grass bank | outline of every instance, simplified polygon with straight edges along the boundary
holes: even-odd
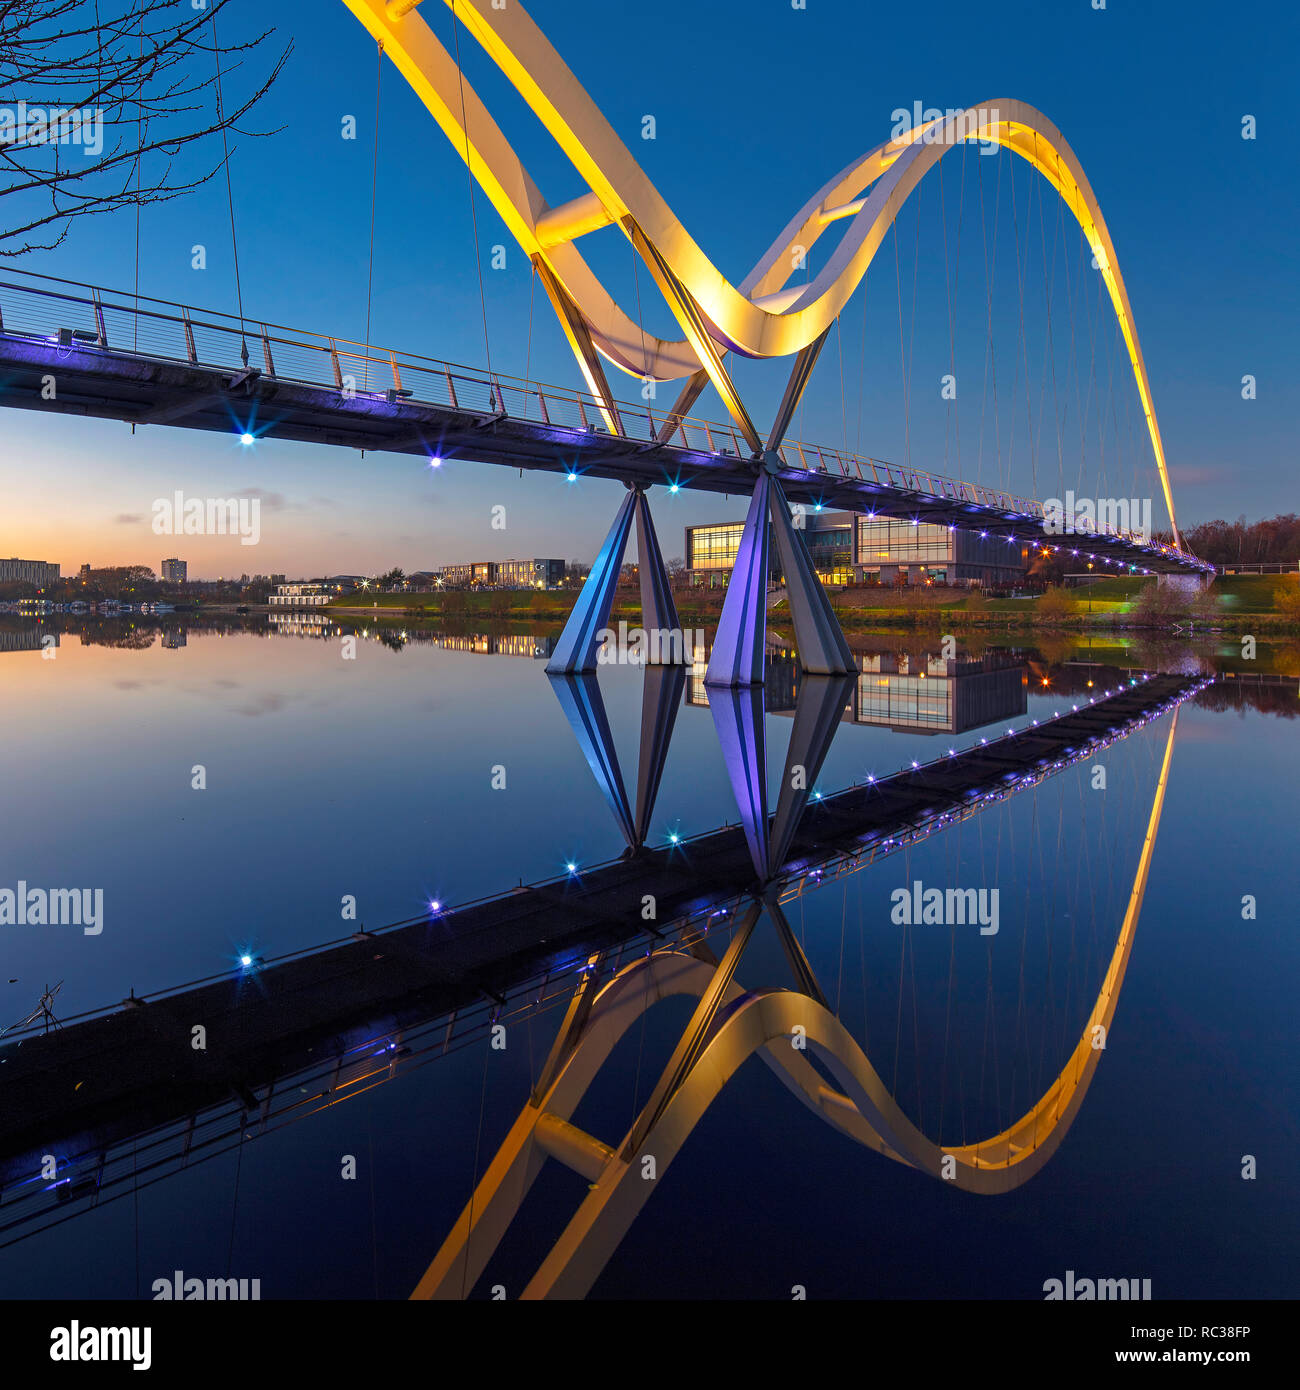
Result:
[[[1300,582],[1295,575],[1261,576],[1223,576],[1196,600],[1167,588],[1159,589],[1154,578],[1109,577],[1077,589],[1056,589],[1041,597],[995,598],[953,590],[852,588],[830,591],[830,602],[842,625],[850,632],[868,626],[930,626],[937,622],[956,627],[1087,629],[1128,628],[1175,629],[1193,626],[1239,629],[1246,620],[1253,632],[1300,633]],[[337,615],[427,619],[457,623],[564,622],[574,602],[574,592],[486,591],[446,591],[427,594],[375,594],[363,603],[356,594],[329,607]],[[713,626],[721,613],[723,592],[694,590],[675,594],[683,626]],[[635,623],[641,618],[638,591],[625,589],[617,594],[611,617]],[[773,622],[789,616],[788,605],[782,600],[769,609]]]

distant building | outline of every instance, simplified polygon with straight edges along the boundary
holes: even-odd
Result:
[[[181,585],[187,583],[187,562],[176,558],[162,559],[160,571],[162,582]]]
[[[496,567],[495,562],[480,562],[448,565],[443,572],[445,586],[455,588],[482,587],[495,583]]]
[[[561,584],[565,577],[565,562],[559,559],[530,558],[487,562],[477,562],[449,565],[440,572],[443,586],[454,588],[476,587],[481,588],[522,589],[550,588]]]
[[[305,608],[322,607],[332,601],[335,596],[334,590],[328,585],[317,582],[280,583],[273,593],[268,596],[268,603],[271,607],[288,608]]]
[[[498,562],[496,585],[503,588],[550,588],[562,583],[565,573],[565,563],[562,559],[534,559],[509,560]]]
[[[29,583],[42,588],[57,582],[60,578],[60,566],[56,563],[10,558],[12,559],[0,559],[0,583]]]
[[[79,578],[82,583],[90,582],[91,574],[91,567],[89,563],[85,563],[81,565],[79,572]]]
[[[1015,584],[1023,578],[1028,565],[1028,543],[1021,540],[1008,546],[1007,541],[932,523],[913,524],[905,519],[872,519],[850,512],[819,512],[809,509],[803,515],[803,532],[814,567],[824,584],[876,583],[892,586],[936,583],[966,587],[998,587]],[[685,528],[685,567],[688,580],[696,585],[724,588],[734,565],[744,527],[741,521]]]

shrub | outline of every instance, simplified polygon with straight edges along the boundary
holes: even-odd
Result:
[[[1049,622],[1068,618],[1077,611],[1076,601],[1064,588],[1057,586],[1050,588],[1036,601],[1034,611],[1036,616]]]

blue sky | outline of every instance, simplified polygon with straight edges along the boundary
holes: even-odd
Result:
[[[1288,5],[1069,0],[976,7],[943,2],[908,8],[830,0],[699,0],[641,8],[578,0],[534,0],[528,8],[704,249],[738,282],[802,203],[832,174],[890,134],[895,108],[964,106],[1008,96],[1039,106],[1065,134],[1088,172],[1115,240],[1151,376],[1181,521],[1296,510],[1296,157],[1289,127],[1298,23]],[[966,153],[944,160],[943,209],[933,174],[902,218],[822,356],[796,434],[1027,491],[1159,496],[1149,452],[1134,425],[1135,394],[1118,381],[1101,410],[1111,432],[1080,441],[1080,412],[1050,398],[1045,305],[1053,301],[1052,369],[1062,403],[1085,386],[1089,364],[1066,346],[1090,333],[1077,279],[1078,237],[1030,187],[1037,180],[1019,160]],[[250,452],[221,437],[16,413],[2,416],[0,552],[77,563],[141,562],[156,567],[163,554],[147,523],[152,500],[175,491],[218,496],[256,487],[265,495],[262,544],[244,549],[223,538],[187,539],[192,574],[362,572],[522,554],[590,559],[621,496],[618,485],[586,481],[575,486],[462,461],[432,475],[416,461],[264,440]],[[289,0],[268,11],[241,0],[227,13],[249,29],[269,17],[296,50],[260,121],[283,129],[263,140],[240,139],[232,161],[245,307],[258,318],[359,340],[365,332],[376,53],[340,0]],[[466,169],[440,131],[386,61],[383,72],[371,342],[472,364],[484,362],[483,326]],[[208,308],[235,308],[225,184],[216,180],[193,196],[141,214],[140,292]],[[530,267],[480,193],[475,199],[493,366],[570,386],[578,374],[540,287],[530,310]],[[466,71],[553,205],[581,192],[576,176],[481,52],[462,34]],[[83,223],[56,252],[22,259],[24,268],[129,290],[135,277],[135,219],[125,215]],[[624,306],[635,309],[638,282],[647,327],[667,332],[671,321],[619,231],[604,230],[582,244]],[[995,425],[986,367],[986,276],[974,208],[1011,163],[1000,186],[993,310],[1000,416]],[[684,524],[741,514],[740,504],[686,494],[651,496],[666,555],[681,554]],[[762,427],[780,399],[785,367],[743,363],[737,376]],[[1115,378],[1111,321],[1094,325],[1102,381]],[[1027,338],[1018,342],[1017,249],[1024,245]],[[450,49],[450,11],[426,0],[429,23]],[[938,396],[952,353],[960,386],[955,407]],[[719,420],[725,412],[710,391],[696,412]],[[507,532],[490,530],[490,507],[507,507]],[[190,268],[193,244],[207,246],[207,270]],[[633,398],[637,383],[615,373],[615,391]],[[1257,377],[1257,400],[1241,399],[1244,375]],[[656,116],[656,140],[640,139],[644,115]],[[358,139],[341,139],[344,116],[357,117]],[[1242,116],[1256,117],[1257,139],[1242,140]],[[507,246],[504,270],[489,267],[496,243]]]

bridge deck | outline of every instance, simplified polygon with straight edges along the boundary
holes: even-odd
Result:
[[[505,1001],[509,991],[543,975],[575,970],[593,953],[644,936],[643,895],[655,895],[659,928],[712,914],[754,888],[752,863],[740,828],[724,828],[674,847],[643,852],[570,878],[539,884],[200,986],[124,1007],[47,1034],[30,1032],[0,1047],[0,1187],[32,1177],[42,1153],[101,1148],[237,1096],[252,1109],[259,1086],[342,1054],[384,1032],[424,1023],[489,997]],[[864,862],[951,823],[985,796],[1011,791],[1113,738],[1205,685],[1203,679],[1159,675],[1048,723],[869,785],[857,786],[809,805],[778,883],[788,897],[821,874]],[[206,1028],[206,1051],[190,1046],[194,1025]]]
[[[615,433],[604,427],[602,406],[591,396],[445,363],[216,315],[197,318],[183,307],[33,277],[29,280],[0,279],[0,405],[124,421],[446,459],[456,458],[540,471],[747,496],[754,490],[754,466],[732,427],[690,418],[671,420],[667,410],[619,404]],[[782,447],[784,491],[792,502],[959,527],[1009,537],[1042,539],[1043,509],[1039,501],[822,446],[788,442]],[[1213,566],[1131,534],[1102,532],[1068,537],[1069,545],[1120,569],[1212,573]]]

